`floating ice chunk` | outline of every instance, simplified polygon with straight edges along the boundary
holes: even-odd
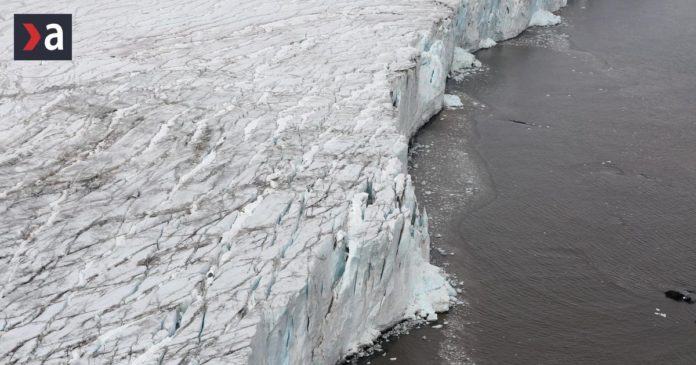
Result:
[[[656,308],[654,314],[654,315],[659,316],[663,317],[661,318],[666,318],[667,316],[667,314],[662,312],[661,311],[659,308]]]
[[[490,38],[486,38],[482,40],[481,40],[478,47],[482,49],[491,48],[497,45],[497,42]]]
[[[452,108],[463,107],[463,104],[459,96],[450,94],[445,94],[443,100],[444,106],[448,108]]]
[[[529,26],[548,26],[555,25],[559,24],[562,20],[560,16],[555,15],[547,10],[539,10],[533,14],[530,20]]]

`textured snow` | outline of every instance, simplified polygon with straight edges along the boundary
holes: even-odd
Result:
[[[556,10],[565,0],[479,0],[223,1],[213,0],[185,1],[125,0],[119,1],[2,1],[1,13],[73,13],[73,62],[12,62],[12,21],[0,23],[0,233],[0,363],[120,363],[321,364],[334,362],[406,317],[436,318],[435,312],[447,310],[452,291],[437,268],[429,264],[428,216],[419,210],[407,170],[408,138],[442,107],[445,83],[456,47],[473,51],[486,39],[499,40],[517,35],[539,9]]]

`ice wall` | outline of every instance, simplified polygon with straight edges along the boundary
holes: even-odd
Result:
[[[439,270],[430,264],[426,214],[419,211],[407,171],[408,138],[440,108],[455,45],[469,50],[519,33],[539,9],[555,10],[564,0],[439,1],[422,0],[172,1],[123,0],[116,3],[87,0],[35,1],[0,3],[1,13],[73,13],[74,24],[73,62],[11,62],[12,24],[0,24],[0,189],[0,363],[121,363],[332,364],[402,319],[448,309],[448,288]]]
[[[330,363],[372,341],[379,333],[401,320],[419,315],[425,317],[449,308],[447,285],[438,269],[429,264],[429,239],[427,229],[427,214],[420,214],[407,171],[407,138],[400,138],[386,157],[395,161],[370,180],[369,192],[353,197],[347,231],[338,234],[338,247],[346,247],[345,253],[327,248],[326,255],[332,259],[320,261],[304,296],[291,301],[282,314],[266,321],[251,347],[259,349],[276,348],[281,351],[260,351],[252,353],[252,363],[266,364],[287,363]],[[410,46],[396,50],[397,57],[387,74],[392,102],[397,111],[396,126],[401,136],[410,137],[442,107],[446,80],[457,47],[472,51],[489,46],[492,42],[512,38],[531,25],[531,19],[545,16],[565,5],[567,0],[479,0],[452,0],[446,3],[450,11],[435,18],[431,29],[420,31]],[[379,277],[374,275],[374,263],[381,258],[383,262]],[[381,191],[375,205],[366,204],[374,191]],[[339,282],[332,276],[330,272],[340,272]],[[297,325],[296,318],[303,319],[302,325]],[[329,285],[333,290],[324,292]],[[364,219],[360,217],[373,217],[377,219]]]

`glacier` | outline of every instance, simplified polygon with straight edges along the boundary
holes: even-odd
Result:
[[[123,0],[118,2],[77,0],[39,1],[3,1],[0,28],[0,243],[0,363],[91,364],[122,363],[147,364],[330,364],[370,343],[382,331],[407,318],[436,318],[436,312],[447,311],[453,293],[440,269],[430,264],[427,213],[418,207],[407,168],[408,139],[443,106],[444,86],[456,52],[471,52],[517,35],[531,24],[533,14],[543,21],[566,0],[508,0],[188,1]],[[12,26],[8,13],[73,13],[73,62],[12,62]]]

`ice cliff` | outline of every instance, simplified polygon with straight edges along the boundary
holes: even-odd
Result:
[[[448,287],[439,270],[430,264],[427,218],[417,205],[407,170],[408,138],[442,106],[445,82],[457,46],[470,51],[519,34],[538,11],[557,10],[566,0],[516,0],[182,1],[34,1],[0,3],[0,60],[0,363],[94,364],[117,363],[331,364],[406,317],[430,316],[449,307]],[[12,13],[72,13],[73,21],[73,62],[12,62]]]

